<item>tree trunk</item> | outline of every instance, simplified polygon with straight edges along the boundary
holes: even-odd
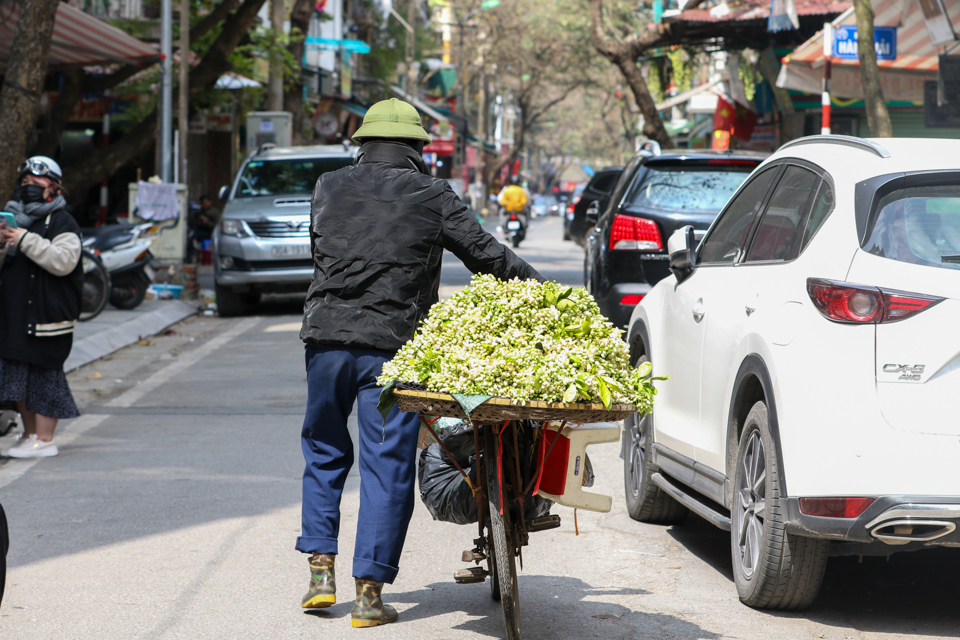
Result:
[[[156,139],[157,113],[156,109],[120,140],[105,150],[98,150],[78,163],[64,168],[64,179],[67,189],[76,195],[98,183],[103,177],[112,175],[120,168],[151,149]],[[220,76],[231,68],[230,55],[255,23],[257,15],[265,0],[246,0],[225,22],[219,35],[198,65],[191,70],[189,77],[189,92],[192,97],[212,87]]]
[[[287,48],[298,64],[301,66],[305,48],[304,39],[307,35],[313,4],[312,0],[296,0],[291,12],[291,40]],[[293,123],[293,145],[303,144],[303,94],[304,80],[302,74],[294,79],[284,96],[284,110],[292,113]],[[294,36],[293,29],[299,30],[299,35]]]
[[[854,0],[858,37],[858,55],[868,123],[873,137],[893,137],[892,125],[882,90],[875,46],[874,27],[874,13],[869,0]]]
[[[271,28],[273,36],[270,57],[267,99],[267,111],[281,111],[283,107],[284,89],[283,66],[282,59],[278,50],[280,46],[279,41],[283,29],[285,0],[270,0],[270,14]]]
[[[632,91],[637,105],[644,118],[643,134],[656,141],[663,147],[672,147],[673,143],[664,126],[640,69],[637,64],[637,59],[648,49],[665,43],[668,26],[650,25],[654,28],[641,31],[624,40],[615,40],[606,35],[603,13],[602,0],[589,0],[591,26],[591,41],[595,49],[616,66]]]
[[[19,0],[15,6],[19,14],[17,26],[11,49],[17,54],[11,58],[0,91],[0,139],[3,143],[0,147],[0,202],[5,202],[12,193],[16,182],[16,169],[25,158],[37,118],[39,103],[48,66],[49,52],[56,12],[60,0]]]
[[[62,70],[62,88],[50,112],[47,126],[41,134],[36,147],[36,154],[54,157],[59,148],[61,136],[67,125],[71,114],[76,104],[84,94],[84,72],[82,68],[72,67]]]
[[[644,118],[643,132],[646,137],[657,142],[664,148],[672,147],[673,143],[656,108],[656,104],[636,63],[634,58],[618,57],[614,62],[630,87],[638,107]]]

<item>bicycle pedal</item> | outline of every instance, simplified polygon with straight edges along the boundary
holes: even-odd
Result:
[[[484,582],[488,575],[488,572],[480,567],[472,567],[467,569],[463,569],[455,572],[454,577],[456,583],[461,584],[477,583]]]
[[[473,550],[464,550],[462,553],[462,561],[466,563],[474,562],[478,563],[487,557],[475,549]]]
[[[537,518],[527,523],[527,531],[532,532],[538,532],[558,528],[561,523],[560,516],[551,514]]]

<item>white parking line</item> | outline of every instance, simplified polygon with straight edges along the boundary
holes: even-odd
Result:
[[[111,407],[129,407],[174,377],[223,346],[227,343],[255,326],[261,321],[257,318],[251,318],[243,321],[194,350],[180,356],[178,360],[159,370],[142,382],[106,404]],[[106,414],[84,415],[68,424],[66,432],[56,437],[58,447],[71,444],[86,432],[102,423],[110,415]],[[0,468],[0,489],[20,478],[42,458],[31,459],[11,459]]]
[[[142,382],[104,405],[110,407],[129,407],[177,375],[195,364],[201,359],[217,350],[233,339],[250,329],[260,322],[260,318],[251,318],[241,322],[222,334],[219,335],[200,347],[179,357],[176,361],[159,370]]]

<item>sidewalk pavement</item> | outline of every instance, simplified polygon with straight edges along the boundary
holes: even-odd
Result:
[[[64,367],[65,372],[70,372],[136,342],[143,337],[155,335],[170,326],[198,312],[198,302],[177,300],[145,300],[142,304],[130,311],[117,310],[109,306],[99,315],[90,321],[78,323],[75,330],[73,347]]]

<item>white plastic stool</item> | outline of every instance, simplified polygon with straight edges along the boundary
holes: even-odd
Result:
[[[620,426],[606,424],[566,425],[557,437],[564,438],[569,442],[565,447],[562,440],[557,443],[544,465],[544,474],[550,476],[551,481],[546,488],[557,490],[562,486],[562,492],[558,494],[548,493],[542,484],[538,494],[559,504],[570,507],[605,513],[611,511],[612,501],[611,496],[584,491],[583,486],[586,455],[586,447],[595,444],[618,442],[621,436]],[[561,423],[552,421],[546,428],[555,433],[560,429]]]

